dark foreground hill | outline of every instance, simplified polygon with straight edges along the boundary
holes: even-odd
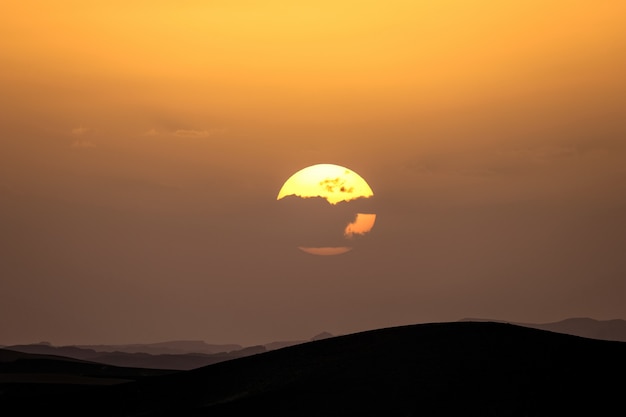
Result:
[[[623,415],[626,411],[623,396],[626,391],[626,343],[590,339],[504,323],[484,322],[456,322],[424,324],[381,329],[305,343],[192,370],[142,378],[135,381],[107,386],[92,386],[77,397],[72,392],[36,390],[29,397],[22,391],[19,398],[1,386],[0,415],[14,415],[39,413],[67,415],[116,416],[389,416],[531,416],[580,415]],[[21,414],[10,414],[17,408]]]
[[[14,416],[29,415],[27,409],[34,409],[45,410],[45,404],[46,398],[64,399],[69,402],[88,391],[92,390],[96,387],[121,384],[139,380],[143,378],[171,373],[176,371],[166,370],[110,366],[104,364],[60,356],[26,353],[4,349],[0,349],[0,416]]]
[[[0,384],[4,384],[16,382],[29,382],[38,383],[54,381],[55,383],[85,385],[111,385],[138,380],[145,377],[168,374],[176,371],[171,370],[110,366],[105,364],[89,361],[53,355],[25,353],[6,349],[0,349]]]

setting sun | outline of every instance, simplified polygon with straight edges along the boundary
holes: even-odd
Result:
[[[435,410],[441,415],[527,414],[604,415],[620,408],[625,386],[602,374],[626,374],[626,344],[618,362],[603,348],[555,338],[536,336],[508,324],[539,324],[543,331],[564,320],[562,329],[626,340],[626,0],[389,0],[106,0],[0,0],[0,417],[9,413],[108,417],[170,415],[422,415]],[[66,365],[28,359],[23,353],[74,355]],[[294,350],[277,351],[289,344],[321,340]],[[388,328],[356,339],[346,339],[358,331]],[[416,320],[427,325],[423,330],[406,327]],[[323,340],[330,334],[342,335],[337,342]]]
[[[366,198],[373,196],[373,191],[367,183],[360,175],[349,169],[338,165],[330,164],[317,164],[303,169],[292,175],[284,184],[278,194],[277,201],[288,195],[293,195],[304,198],[317,197],[321,197],[327,200],[331,204],[336,204],[343,201],[348,201],[363,197]]]
[[[366,181],[357,173],[343,166],[331,164],[317,164],[300,170],[287,179],[278,193],[277,201],[289,196],[293,196],[305,199],[311,199],[311,203],[324,199],[333,207],[332,211],[341,216],[346,214],[345,209],[350,210],[354,208],[352,204],[346,205],[351,201],[363,198],[367,199],[375,195]],[[338,255],[351,251],[355,240],[369,233],[373,227],[376,219],[376,214],[370,213],[360,213],[351,211],[351,220],[345,221],[343,229],[334,229],[326,236],[328,244],[332,241],[336,243],[322,246],[298,245],[298,248],[306,253],[314,255]],[[317,235],[334,221],[324,217],[320,206],[315,206],[315,211],[311,212],[306,223],[319,222],[317,226],[303,234],[302,239],[308,239],[308,235]],[[306,227],[301,222],[295,225],[299,228]],[[349,246],[344,245],[348,240],[352,242]],[[338,207],[338,203],[343,203]]]

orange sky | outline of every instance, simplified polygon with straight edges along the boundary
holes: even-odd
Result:
[[[574,315],[626,319],[624,272],[626,182],[626,3],[620,0],[579,1],[280,1],[7,1],[0,16],[0,241],[2,247],[0,321],[5,344],[49,339],[54,343],[142,342],[176,338],[198,338],[215,342],[255,343],[281,338],[303,338],[324,331],[340,333],[387,325],[478,316],[517,321],[550,321]],[[376,197],[362,213],[378,214],[368,244],[330,260],[297,251],[274,201],[281,184],[297,170],[316,163],[334,163],[353,169],[368,181]]]

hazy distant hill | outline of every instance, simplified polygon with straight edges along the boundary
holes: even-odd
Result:
[[[626,389],[626,343],[584,338],[505,323],[465,322],[423,324],[381,329],[309,342],[192,370],[145,378],[122,384],[93,387],[78,396],[58,390],[34,390],[29,394],[23,387],[18,396],[1,385],[0,414],[19,406],[24,416],[40,413],[74,416],[85,415],[106,417],[127,416],[301,416],[523,416],[622,415],[624,410],[623,396]]]
[[[18,345],[6,347],[11,350],[34,354],[54,355],[64,357],[91,361],[114,366],[177,370],[187,370],[258,353],[265,352],[266,348],[262,346],[254,346],[233,351],[211,354],[197,353],[169,354],[130,353],[117,351],[111,352],[100,352],[95,350],[73,346],[63,346],[57,347],[46,344],[40,343],[29,345]]]
[[[589,318],[569,318],[561,321],[546,323],[530,323],[510,322],[513,324],[545,330],[589,338],[605,340],[622,341],[626,342],[626,320],[617,319],[609,320],[597,320]],[[469,318],[461,321],[498,321],[496,320]]]
[[[210,345],[202,341],[178,341],[147,344],[121,345],[106,345],[54,346],[46,342],[24,345],[13,345],[5,348],[16,351],[35,354],[52,355],[91,361],[115,366],[145,368],[180,370],[187,370],[255,354],[307,342],[307,340],[274,342],[263,345],[244,347],[236,344]],[[322,332],[309,340],[317,340],[332,337],[329,332]],[[215,353],[206,353],[206,352],[218,351]]]
[[[163,342],[144,344],[100,345],[75,345],[80,348],[91,349],[100,352],[114,352],[137,353],[146,353],[154,355],[167,354],[182,354],[195,353],[212,354],[230,352],[243,349],[243,346],[236,344],[208,344],[203,341],[167,341]]]

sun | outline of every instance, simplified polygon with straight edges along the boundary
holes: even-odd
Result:
[[[332,164],[318,164],[301,169],[288,178],[280,189],[276,199],[280,200],[289,196],[312,200],[305,206],[291,207],[296,211],[304,210],[306,219],[291,223],[291,228],[303,232],[301,237],[302,241],[312,241],[314,235],[317,243],[329,243],[325,245],[298,244],[298,248],[302,251],[309,254],[326,256],[343,254],[352,251],[353,245],[373,229],[377,214],[357,212],[351,201],[373,197],[374,193],[369,185],[359,174],[343,166]],[[332,208],[324,209],[315,202],[324,201],[329,203]],[[328,210],[334,213],[330,218]],[[339,215],[339,223],[334,217]],[[313,206],[307,205],[314,202]]]
[[[359,175],[353,171],[342,166],[331,164],[317,164],[305,168],[297,172],[288,178],[278,193],[277,201],[289,195],[293,195],[304,198],[317,197],[321,197],[327,200],[331,204],[336,204],[343,201],[348,201],[360,198],[368,198],[373,196],[373,191],[365,180]]]

